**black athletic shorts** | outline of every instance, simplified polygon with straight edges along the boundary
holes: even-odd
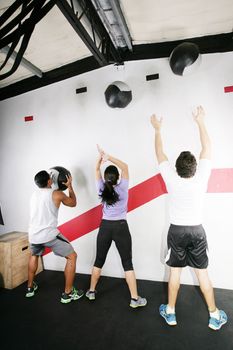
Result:
[[[169,229],[167,238],[168,252],[167,256],[165,260],[167,264],[172,267],[181,267],[190,266],[194,268],[203,269],[207,268],[208,264],[208,258],[207,254],[208,246],[205,231],[202,225],[192,226],[183,226],[175,225],[171,224]]]

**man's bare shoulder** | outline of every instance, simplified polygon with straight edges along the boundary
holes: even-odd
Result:
[[[54,190],[53,193],[53,198],[56,199],[60,199],[64,197],[64,193],[60,190]]]

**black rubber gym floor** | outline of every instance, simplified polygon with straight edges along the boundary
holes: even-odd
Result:
[[[159,305],[166,302],[167,290],[167,283],[138,280],[139,294],[147,298],[148,304],[145,308],[131,309],[129,305],[129,295],[125,280],[118,278],[102,277],[99,283],[97,296],[94,302],[89,301],[85,296],[79,300],[64,305],[60,303],[60,297],[63,287],[63,272],[44,271],[37,276],[39,289],[36,295],[29,299],[25,298],[26,282],[13,290],[0,289],[0,350],[20,349],[41,350],[53,349],[86,350],[192,350],[233,350],[233,292],[229,290],[215,289],[216,304],[227,312],[229,319],[228,323],[219,331],[213,331],[208,328],[208,315],[205,304],[197,287],[182,285],[180,291],[176,309],[178,325],[170,328],[161,317],[158,312]],[[90,276],[77,274],[75,280],[75,286],[86,290],[89,285]]]

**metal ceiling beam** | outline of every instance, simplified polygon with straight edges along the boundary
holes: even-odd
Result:
[[[32,73],[37,76],[41,78],[43,74],[43,73],[39,68],[34,65],[29,61],[24,58],[22,58],[20,64],[21,65],[23,66]],[[7,55],[10,50],[11,49],[7,46],[3,48],[0,51],[6,54]],[[14,59],[16,58],[18,53],[15,51],[13,51],[10,58]]]
[[[57,5],[60,10],[66,18],[76,32],[87,47],[91,52],[100,65],[101,66],[108,65],[108,61],[107,60],[103,54],[96,45],[80,21],[76,16],[71,6],[68,4],[66,0],[58,0],[56,5]]]
[[[34,90],[69,78],[100,68],[99,64],[93,56],[88,57],[77,61],[43,73],[42,79],[37,77],[38,76],[33,76],[16,82],[6,86],[0,88],[0,101],[12,97]]]

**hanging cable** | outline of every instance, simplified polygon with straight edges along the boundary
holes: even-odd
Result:
[[[15,52],[14,50],[22,38],[18,52],[15,55],[15,59],[13,64],[10,70],[5,73],[0,75],[0,80],[7,78],[15,72],[19,66],[26,50],[32,34],[36,25],[52,8],[56,4],[57,0],[50,0],[45,4],[46,0],[35,0],[31,1],[27,0],[17,0],[6,10],[2,16],[0,21],[1,25],[6,22],[17,9],[22,6],[21,13],[15,17],[12,21],[6,24],[0,31],[0,49],[10,45],[9,50],[5,59],[3,63],[0,68],[1,71],[6,65],[9,59],[12,58],[12,53]],[[31,12],[30,16],[22,23],[21,21],[30,13]],[[13,28],[18,25],[16,29],[12,31]]]

